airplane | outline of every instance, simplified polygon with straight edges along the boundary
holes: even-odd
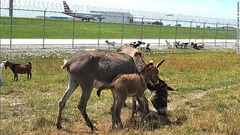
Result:
[[[100,19],[101,22],[102,19],[106,19],[102,14],[98,13],[75,13],[71,10],[66,2],[67,1],[63,1],[64,12],[61,13],[74,17],[79,18],[83,19],[81,20],[85,20],[87,21]]]

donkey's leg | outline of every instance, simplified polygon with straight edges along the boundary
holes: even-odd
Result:
[[[18,81],[18,77],[17,73],[14,73],[14,81]]]
[[[30,70],[29,76],[29,80],[31,80],[32,76],[32,74]]]
[[[112,118],[112,129],[115,129],[113,128],[118,127],[123,128],[123,125],[121,119],[121,109],[124,103],[124,101],[120,101],[119,99],[114,99],[114,102],[111,108]]]
[[[143,111],[142,117],[141,118],[142,123],[145,117],[146,117],[149,112],[149,110],[148,101],[144,95],[144,94],[138,98],[142,101],[144,110]]]
[[[132,120],[134,120],[134,114],[137,113],[136,106],[136,96],[132,97]]]
[[[79,109],[81,113],[84,118],[85,122],[87,123],[88,127],[90,127],[92,131],[97,130],[97,128],[93,126],[93,125],[87,114],[86,110],[86,106],[90,96],[93,89],[93,84],[95,83],[88,82],[88,83],[83,84],[85,85],[81,85],[82,91],[82,95],[80,101],[78,105],[78,109]]]
[[[117,117],[116,113],[117,109],[117,102],[114,98],[114,102],[111,108],[112,120],[112,129],[114,129],[116,125],[117,121]]]
[[[121,119],[121,113],[122,107],[124,104],[125,100],[120,100],[117,107],[117,125],[121,128],[123,128],[123,125]]]
[[[136,100],[138,104],[136,110],[137,108],[137,113],[139,111],[142,115],[144,108],[142,101],[138,98],[140,97],[136,97]]]
[[[56,124],[56,125],[58,129],[62,128],[61,124],[61,120],[62,110],[64,109],[66,102],[71,95],[76,89],[79,85],[78,84],[72,75],[69,73],[69,80],[68,87],[65,93],[59,102],[59,110],[57,119]]]
[[[27,76],[27,80],[30,80],[30,73],[28,71]]]

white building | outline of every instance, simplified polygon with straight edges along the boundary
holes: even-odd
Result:
[[[121,22],[128,23],[133,23],[133,15],[129,13],[125,12],[116,12],[100,11],[90,11],[90,13],[99,13],[103,15],[104,18],[105,16],[105,19],[102,19],[102,22],[106,22],[117,23],[123,23]]]

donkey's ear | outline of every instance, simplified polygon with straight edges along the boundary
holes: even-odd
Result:
[[[156,67],[159,68],[165,60],[162,60],[162,61],[158,63]]]
[[[167,90],[170,91],[179,91],[172,88],[169,86],[167,86]]]
[[[148,64],[154,65],[153,64],[153,60],[150,60]]]

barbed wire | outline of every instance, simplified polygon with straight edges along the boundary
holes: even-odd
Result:
[[[171,14],[158,12],[140,11],[134,10],[120,9],[112,8],[100,7],[85,5],[81,5],[75,4],[73,5],[69,4],[69,5],[74,12],[88,12],[92,11],[117,12],[127,12],[131,14],[136,18],[146,18],[156,20],[160,20],[160,19],[164,20],[175,21],[196,22],[209,23],[221,24],[225,24],[236,25],[238,21],[230,19],[214,18],[203,17],[175,14]],[[18,9],[39,10],[44,10],[48,11],[61,12],[63,11],[63,7],[62,3],[42,2],[42,1],[22,0],[14,0],[13,3],[13,7],[14,9]],[[1,0],[1,8],[9,8],[9,0]]]

